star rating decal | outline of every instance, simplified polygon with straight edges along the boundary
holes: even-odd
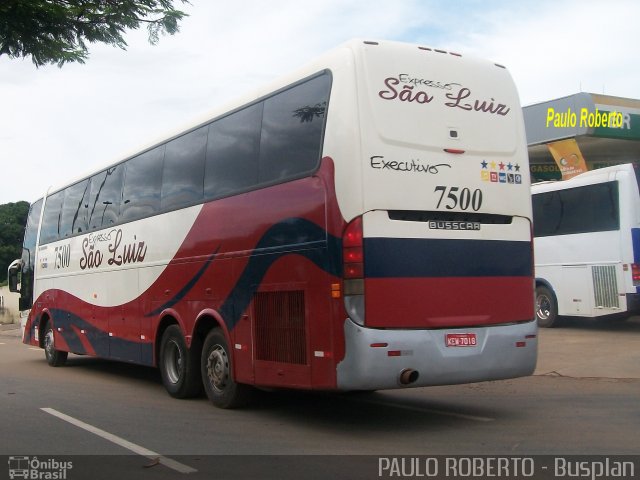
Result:
[[[520,173],[520,165],[517,163],[508,162],[508,163],[492,161],[489,162],[484,159],[480,162],[481,168],[481,180],[488,182],[502,184],[522,184],[522,176]]]

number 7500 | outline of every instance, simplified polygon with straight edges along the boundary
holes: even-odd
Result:
[[[435,186],[434,193],[440,193],[440,195],[436,208],[444,208],[448,210],[452,210],[458,208],[464,211],[468,210],[470,208],[474,211],[478,211],[482,205],[483,195],[481,189],[476,189],[472,191],[466,187],[462,188],[453,186],[452,187],[439,185],[441,186]]]

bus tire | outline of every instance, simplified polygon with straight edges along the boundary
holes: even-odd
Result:
[[[53,324],[49,321],[45,327],[45,333],[43,345],[47,362],[50,366],[56,367],[63,366],[66,362],[68,356],[68,352],[55,349]]]
[[[553,292],[547,287],[543,285],[539,285],[536,287],[535,304],[535,311],[537,322],[539,327],[552,327],[557,325],[558,313],[557,301]]]
[[[252,386],[236,383],[233,378],[232,360],[226,339],[223,333],[218,327],[209,332],[205,340],[202,351],[201,362],[202,379],[207,396],[215,406],[227,409],[237,408],[245,405],[249,402],[252,392]]]
[[[163,384],[170,395],[175,398],[188,398],[196,396],[201,390],[201,384],[199,372],[199,351],[197,338],[193,338],[191,348],[187,348],[186,342],[179,325],[171,325],[165,331],[161,339],[159,365]]]

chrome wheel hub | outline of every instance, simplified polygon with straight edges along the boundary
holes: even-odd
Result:
[[[207,376],[212,387],[215,391],[222,392],[227,387],[229,376],[229,363],[227,353],[221,345],[216,345],[211,351],[207,359]]]
[[[541,295],[536,298],[536,314],[538,318],[542,320],[546,320],[549,318],[551,310],[551,301],[547,296]]]
[[[182,350],[174,340],[170,340],[167,345],[164,361],[164,365],[169,381],[173,384],[178,383],[181,377],[182,367],[184,359]]]

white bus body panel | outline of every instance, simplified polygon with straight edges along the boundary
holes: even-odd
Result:
[[[620,230],[540,237],[536,237],[534,243],[535,273],[537,282],[550,286],[557,299],[558,315],[595,317],[627,312],[631,307],[628,303],[628,295],[638,294],[637,289],[633,284],[631,266],[634,262],[634,251],[631,230],[640,227],[640,198],[633,165],[627,164],[599,169],[582,174],[565,181],[540,183],[532,186],[532,194],[561,190],[614,181],[618,182]]]
[[[383,210],[479,211],[483,213],[531,216],[530,202],[523,200],[522,192],[529,188],[526,146],[518,96],[509,72],[488,61],[386,43],[382,45],[363,45],[357,58],[360,83],[359,99],[363,134],[361,160],[364,189],[364,211]],[[439,185],[484,189],[481,209],[446,208],[434,188]],[[491,104],[496,113],[474,110],[482,105],[487,109]],[[444,149],[454,149],[465,153],[447,153]],[[499,180],[491,182],[491,171]],[[504,175],[504,182],[500,182],[499,173]]]
[[[152,217],[83,235],[76,236],[39,247],[37,252],[36,275],[37,280],[34,298],[38,298],[45,291],[59,288],[83,301],[95,306],[106,307],[122,305],[139,297],[140,293],[146,291],[158,278],[167,265],[176,255],[202,206],[195,206],[189,208],[163,214],[167,218],[161,222]],[[58,256],[58,252],[69,248],[71,258],[82,259],[67,266]],[[133,252],[137,261],[128,263],[124,258],[127,252]]]

